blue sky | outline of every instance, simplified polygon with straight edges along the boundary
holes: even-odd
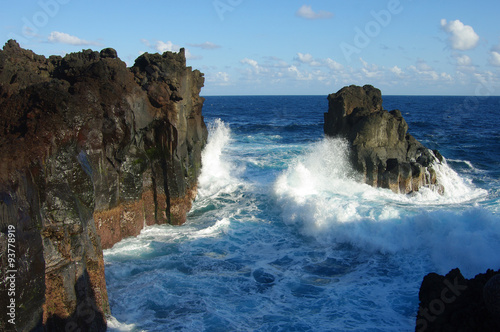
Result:
[[[43,55],[64,54],[90,48],[96,50],[108,47],[116,48],[120,58],[130,66],[142,52],[156,53],[186,47],[188,56],[188,65],[205,73],[206,80],[202,95],[251,95],[278,94],[325,95],[351,84],[371,84],[381,89],[383,94],[424,95],[500,95],[500,1],[426,0],[298,0],[276,1],[244,0],[188,0],[180,1],[158,0],[85,0],[66,0],[12,1],[0,0],[2,10],[0,14],[0,35],[4,42],[12,38],[17,40],[22,46]]]

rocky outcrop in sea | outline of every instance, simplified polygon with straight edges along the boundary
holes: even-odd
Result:
[[[201,112],[204,99],[198,95],[204,83],[203,74],[186,66],[184,49],[178,53],[142,54],[130,69],[118,58],[115,50],[107,48],[99,52],[88,50],[63,56],[44,57],[22,48],[11,39],[0,52],[0,248],[2,253],[7,252],[10,242],[15,251],[12,267],[5,254],[1,258],[2,268],[15,271],[15,319],[17,331],[58,330],[105,331],[106,327],[105,317],[109,312],[102,252],[125,237],[137,235],[145,225],[169,223],[182,224],[196,194],[197,180],[201,167],[201,151],[207,139],[207,131]],[[0,307],[6,308],[12,297],[8,296],[6,283],[3,279]],[[13,327],[2,314],[0,329],[8,329]]]
[[[442,158],[438,151],[429,150],[408,133],[408,125],[399,110],[387,111],[383,109],[381,91],[370,85],[366,85],[362,87],[352,85],[343,88],[337,92],[328,96],[329,108],[324,118],[324,131],[327,136],[336,137],[340,136],[347,139],[351,148],[351,161],[355,169],[361,173],[366,183],[376,187],[388,188],[397,193],[407,194],[427,186],[442,193],[443,189],[437,182],[436,175],[433,165],[442,161]]]

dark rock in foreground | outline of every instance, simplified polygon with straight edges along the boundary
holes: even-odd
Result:
[[[463,277],[459,269],[454,269],[445,276],[431,273],[424,277],[419,294],[420,305],[416,321],[416,332],[433,331],[500,331],[500,271],[489,270],[484,274],[479,274],[472,279],[468,280]]]
[[[351,147],[351,158],[354,168],[364,175],[364,181],[373,186],[378,187],[389,188],[397,193],[408,193],[416,191],[425,186],[442,191],[442,187],[437,184],[435,171],[432,167],[433,163],[439,162],[441,157],[437,151],[432,152],[424,146],[408,133],[408,125],[402,116],[400,110],[387,111],[382,108],[382,98],[380,90],[368,85],[361,87],[352,85],[343,88],[337,92],[328,96],[329,104],[328,113],[325,113],[324,131],[326,135],[333,137],[340,136],[347,139]]]
[[[201,112],[204,99],[198,95],[204,83],[203,74],[186,66],[185,53],[142,54],[131,68],[127,68],[112,48],[98,52],[87,50],[62,57],[54,56],[47,58],[21,48],[11,39],[0,52],[0,244],[2,269],[7,266],[6,250],[9,244],[8,229],[15,228],[15,264],[11,269],[16,271],[16,327],[6,320],[7,316],[2,314],[0,330],[28,331],[42,328],[52,331],[102,331],[106,329],[105,315],[110,312],[105,282],[102,248],[108,248],[125,237],[137,235],[145,225],[168,223],[182,224],[196,194],[197,180],[201,167],[201,150],[206,142],[207,132]],[[11,298],[2,284],[0,303],[3,313]]]

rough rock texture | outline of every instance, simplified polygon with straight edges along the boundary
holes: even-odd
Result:
[[[420,305],[416,321],[416,331],[500,331],[500,313],[499,309],[500,297],[500,271],[489,270],[484,274],[479,274],[472,279],[468,280],[463,277],[459,269],[454,269],[444,276],[431,273],[424,277],[419,293]]]
[[[343,88],[337,92],[328,96],[329,108],[325,114],[324,131],[327,136],[341,136],[347,139],[351,147],[351,158],[354,168],[363,174],[365,182],[376,187],[389,188],[397,193],[408,193],[419,190],[422,186],[429,186],[437,190],[443,190],[436,182],[436,174],[432,167],[433,163],[440,162],[442,156],[436,151],[432,152],[425,147],[408,133],[408,125],[402,116],[400,110],[387,111],[382,108],[382,98],[380,90],[368,85],[361,87],[352,85]]]
[[[206,142],[207,132],[201,112],[204,99],[198,96],[204,81],[203,74],[186,66],[185,53],[142,54],[131,68],[127,68],[112,48],[99,52],[87,50],[62,57],[54,56],[47,58],[23,49],[11,39],[0,52],[0,242],[2,269],[7,266],[8,226],[14,224],[16,237],[16,329],[24,331],[35,329],[96,331],[105,330],[105,316],[109,310],[104,274],[102,248],[108,248],[125,237],[137,235],[145,225],[167,223],[182,224],[196,194],[196,185],[201,166],[201,150]],[[5,309],[8,299],[4,279],[1,286],[0,306]],[[7,330],[13,327],[2,314],[0,330]]]

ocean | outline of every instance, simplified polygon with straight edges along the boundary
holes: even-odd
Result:
[[[430,149],[438,149],[447,160],[438,167],[438,179],[445,187],[444,196],[426,189],[410,195],[400,195],[360,183],[347,161],[348,145],[341,138],[325,138],[323,132],[323,115],[328,107],[326,96],[206,96],[203,112],[209,131],[209,141],[203,152],[203,165],[198,194],[184,226],[157,225],[145,228],[138,237],[125,239],[104,252],[107,286],[112,315],[108,321],[111,331],[414,331],[419,288],[424,276],[431,272],[443,274],[458,266],[466,278],[500,267],[500,97],[383,96],[384,109],[400,109],[409,126],[409,132]]]

